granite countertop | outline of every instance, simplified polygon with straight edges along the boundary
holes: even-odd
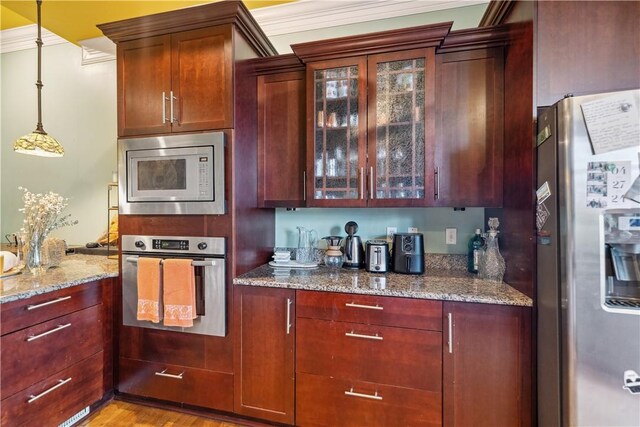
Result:
[[[478,279],[476,275],[463,271],[438,268],[427,269],[426,275],[408,275],[392,273],[383,274],[366,272],[365,270],[349,270],[345,269],[333,270],[323,266],[313,269],[278,269],[263,265],[234,279],[233,284],[318,291],[323,291],[439,300],[483,303],[518,306],[532,306],[532,299],[507,284]]]
[[[109,259],[105,256],[75,254],[66,256],[58,267],[50,268],[42,276],[34,276],[24,272],[20,274],[0,279],[0,304],[16,300],[28,298],[38,294],[46,293],[96,280],[112,277],[117,277],[119,273],[118,260],[114,259]]]

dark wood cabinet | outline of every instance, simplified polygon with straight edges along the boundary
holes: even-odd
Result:
[[[489,48],[444,53],[436,55],[436,136],[433,163],[435,184],[432,206],[487,207],[498,207],[502,205],[503,181],[503,99],[504,88],[503,53],[502,48]]]
[[[103,299],[103,295],[108,295],[112,279],[105,279],[2,304],[0,310],[2,329],[0,340],[2,370],[0,374],[0,425],[27,425],[42,424],[42,420],[51,425],[58,425],[84,408],[100,400],[111,388],[112,367],[109,360],[111,355],[110,346],[110,310],[105,304],[111,304],[110,298]]]
[[[435,48],[440,45],[450,28],[451,23],[440,24],[292,45],[294,52],[307,66],[307,206],[339,207],[428,206],[432,192],[433,178],[430,165],[434,130]]]
[[[236,413],[286,424],[294,424],[294,354],[295,308],[294,301],[295,291],[283,289],[262,288],[245,286],[235,286],[235,314],[237,327],[235,364],[236,368],[234,409]]]
[[[531,400],[531,308],[503,306],[484,304],[444,302],[445,343],[443,350],[443,397],[444,407],[443,418],[445,426],[528,426],[532,425]]]
[[[121,42],[118,46],[118,136],[128,136],[225,128],[232,127],[232,72],[231,25],[225,25]]]
[[[309,425],[372,426],[399,425],[439,426],[442,422],[442,337],[442,302],[366,295],[356,295],[326,292],[296,291],[296,424],[303,426]]]
[[[304,207],[306,203],[305,184],[306,173],[305,144],[305,80],[304,65],[293,55],[283,55],[256,60],[258,117],[258,207]]]

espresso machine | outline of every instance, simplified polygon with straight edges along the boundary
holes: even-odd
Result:
[[[358,230],[358,226],[356,222],[350,221],[345,224],[345,231],[347,235],[343,242],[344,250],[344,259],[343,268],[358,269],[363,267],[365,262],[364,252],[361,238],[355,234]]]

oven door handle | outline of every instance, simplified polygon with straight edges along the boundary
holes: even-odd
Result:
[[[203,261],[193,261],[191,266],[200,267],[215,266],[217,261],[213,260],[205,260]],[[139,257],[140,256],[129,256],[127,257],[126,258],[126,262],[134,263],[137,264]],[[160,263],[162,264],[162,259]]]

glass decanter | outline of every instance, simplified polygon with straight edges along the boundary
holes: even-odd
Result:
[[[500,253],[498,243],[498,230],[499,222],[497,218],[490,218],[488,222],[489,228],[490,228],[486,242],[486,247],[483,256],[481,257],[478,269],[478,278],[499,282],[502,282],[506,268],[504,259]]]

